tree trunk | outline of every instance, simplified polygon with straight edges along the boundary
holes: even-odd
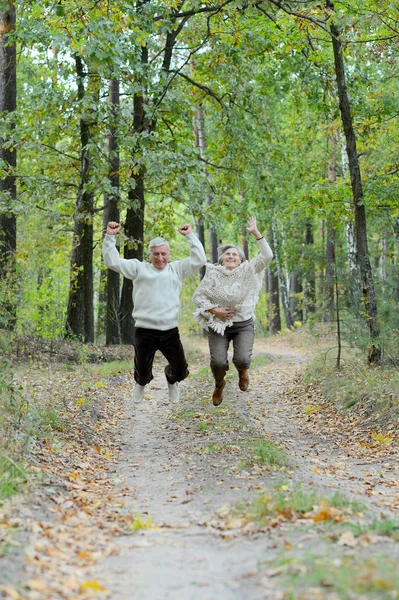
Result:
[[[347,221],[346,226],[346,235],[347,249],[349,272],[350,279],[349,286],[349,299],[350,307],[358,318],[360,315],[360,292],[361,286],[360,282],[357,256],[357,252],[354,226],[352,221]]]
[[[308,255],[308,263],[313,266],[307,268],[305,277],[304,296],[304,312],[305,322],[308,318],[310,313],[316,312],[316,284],[315,271],[313,265],[313,259],[312,261]],[[310,221],[306,221],[305,238],[305,243],[308,249],[308,250],[313,249],[314,242],[313,225]]]
[[[8,139],[0,139],[0,160],[7,165],[8,175],[0,181],[0,192],[7,207],[6,211],[0,214],[0,282],[5,284],[4,289],[8,291],[5,297],[0,298],[0,307],[1,311],[0,326],[10,330],[14,329],[16,322],[16,300],[13,293],[15,284],[16,266],[16,236],[17,232],[16,217],[13,211],[16,198],[16,185],[15,170],[17,163],[16,151],[12,144],[5,144]],[[14,3],[10,2],[0,10],[0,113],[3,119],[8,119],[16,109],[16,48],[15,43],[9,43],[9,36],[14,33],[16,16]],[[14,128],[14,123],[11,119],[9,126],[11,133]]]
[[[202,104],[200,104],[194,116],[194,124],[195,146],[198,148],[200,157],[205,161],[206,155],[206,138],[205,119]],[[217,253],[217,240],[216,233],[213,227],[210,227],[209,232],[209,242],[211,262],[217,262],[218,258]],[[205,179],[207,183],[206,202],[207,207],[211,206],[213,202],[213,197],[210,190],[209,181],[209,175],[204,163],[203,171]],[[201,280],[205,273],[205,266],[200,271]],[[204,239],[199,238],[205,248],[205,230],[204,232]]]
[[[329,322],[334,319],[334,290],[335,280],[334,276],[335,270],[335,231],[332,225],[327,222],[326,247],[326,266],[324,292],[324,321]],[[338,143],[336,134],[329,134],[329,154],[328,175],[328,179],[331,184],[335,183],[337,179],[338,159],[337,155],[338,147]]]
[[[387,231],[383,230],[381,234],[381,253],[380,262],[381,276],[382,290],[384,294],[386,287],[386,283],[388,278],[387,267],[387,258],[389,250],[388,249],[388,235]]]
[[[94,193],[90,185],[92,165],[90,146],[93,133],[92,129],[96,121],[96,115],[90,120],[86,116],[80,120],[81,160],[80,182],[74,217],[74,228],[71,263],[69,297],[66,324],[66,335],[79,339],[87,343],[94,343],[94,315],[93,292],[93,228],[94,206]],[[78,99],[81,104],[85,96],[84,79],[89,75],[85,73],[81,57],[75,56],[75,62],[78,81]],[[89,77],[88,82],[87,89],[95,106],[98,101],[98,87],[99,81],[97,77]]]
[[[266,277],[268,296],[269,331],[271,335],[275,335],[281,331],[281,317],[280,310],[279,287],[279,281],[278,274],[274,271],[273,267],[269,267],[266,273]]]
[[[361,286],[359,272],[354,226],[352,220],[348,220],[346,223],[345,228],[347,248],[347,256],[349,271],[349,306],[358,319],[360,315],[360,292]],[[344,142],[341,145],[341,151],[342,171],[344,178],[349,172],[349,163],[347,153]]]
[[[275,262],[277,266],[277,270],[279,283],[279,289],[280,295],[285,317],[286,325],[287,329],[292,329],[294,325],[292,315],[290,309],[286,281],[284,271],[282,265],[280,261],[280,252],[278,235],[277,222],[273,216],[272,223],[272,227],[273,239]]]
[[[127,211],[124,232],[128,239],[124,247],[124,259],[137,259],[142,261],[144,256],[143,242],[144,236],[144,225],[145,195],[144,186],[145,170],[142,166],[136,175],[132,176],[132,186],[129,190],[128,195],[128,201],[129,207]],[[120,304],[121,308],[120,321],[122,342],[125,344],[134,344],[134,330],[135,326],[132,314],[133,308],[133,284],[132,280],[124,278],[123,283]],[[137,108],[139,103],[139,98],[135,98],[135,108]]]
[[[379,363],[381,359],[381,349],[377,343],[379,332],[377,317],[377,305],[373,277],[369,257],[367,235],[366,213],[364,204],[361,174],[356,144],[356,138],[352,120],[351,109],[346,84],[345,68],[340,37],[341,33],[337,26],[331,22],[330,29],[334,56],[336,80],[337,84],[340,111],[345,137],[351,180],[357,248],[357,254],[362,285],[363,298],[367,315],[367,320],[370,336],[372,341],[368,353],[368,359],[370,363]],[[334,11],[334,5],[331,0],[327,0],[326,5],[330,10]]]
[[[108,140],[109,182],[112,189],[111,193],[107,194],[104,199],[104,210],[103,227],[105,231],[108,221],[114,221],[119,222],[120,217],[119,206],[120,192],[119,185],[120,181],[119,172],[120,166],[119,147],[117,133],[117,126],[119,114],[119,81],[113,78],[109,83],[110,125]],[[106,309],[105,320],[105,329],[106,345],[119,344],[121,340],[120,321],[120,276],[117,272],[107,269],[104,293]]]
[[[290,310],[294,321],[298,321],[303,322],[303,313],[302,302],[298,296],[302,294],[303,290],[302,283],[300,278],[296,269],[291,273],[290,282]]]
[[[124,259],[132,259],[143,260],[144,254],[143,242],[144,238],[145,192],[145,168],[143,164],[137,166],[135,156],[140,154],[139,142],[133,154],[131,182],[128,194],[128,206],[124,230],[128,239],[124,247]],[[132,314],[133,308],[133,281],[125,278],[123,282],[120,305],[121,309],[120,314],[121,337],[124,344],[134,344],[135,326]],[[151,125],[146,117],[145,110],[145,101],[144,91],[135,93],[133,108],[133,128],[135,135],[139,138],[142,133],[151,131]],[[141,61],[144,70],[148,64],[148,47],[143,47],[141,53]]]
[[[395,276],[395,289],[394,293],[395,293],[394,299],[396,300],[396,305],[399,305],[399,215],[397,218],[396,216],[395,227],[396,249],[396,253]]]
[[[324,303],[324,322],[331,322],[334,318],[334,297],[335,293],[334,290],[335,280],[334,276],[335,264],[335,229],[331,226],[327,226],[326,249],[326,263]]]

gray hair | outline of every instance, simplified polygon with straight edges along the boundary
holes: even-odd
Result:
[[[155,246],[157,246],[166,245],[170,251],[170,247],[169,244],[165,238],[161,237],[156,237],[149,242],[148,251],[150,255],[151,253],[151,248]]]
[[[218,263],[223,266],[223,258],[226,251],[232,248],[237,250],[238,253],[242,262],[246,261],[246,258],[242,248],[239,247],[233,244],[226,244],[219,246],[217,250],[218,252]]]

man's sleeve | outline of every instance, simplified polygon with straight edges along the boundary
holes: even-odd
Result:
[[[199,271],[201,267],[205,265],[206,261],[206,257],[205,252],[203,246],[195,234],[191,233],[186,236],[186,238],[190,245],[190,256],[185,259],[178,261],[178,268],[181,279],[188,277],[193,273]]]
[[[121,274],[125,277],[132,280],[137,276],[140,263],[140,261],[133,259],[127,259],[121,258],[116,246],[116,235],[105,235],[102,248],[104,261],[105,265],[112,270]]]

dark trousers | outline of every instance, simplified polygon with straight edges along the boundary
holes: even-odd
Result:
[[[159,350],[164,356],[169,363],[165,368],[165,373],[167,381],[172,384],[183,380],[189,375],[188,366],[186,361],[183,347],[180,338],[178,327],[165,331],[156,330],[137,327],[135,331],[135,337],[134,346],[135,350],[134,363],[134,378],[137,383],[144,386],[150,382],[153,378],[152,367],[156,351]]]

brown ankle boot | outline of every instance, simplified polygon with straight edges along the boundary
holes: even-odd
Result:
[[[247,391],[249,384],[249,375],[248,370],[243,370],[245,371],[239,371],[239,387],[241,391]]]
[[[223,394],[224,388],[226,384],[226,381],[223,381],[222,385],[220,387],[216,386],[215,387],[212,397],[212,401],[214,406],[217,406],[221,404],[223,398]]]

